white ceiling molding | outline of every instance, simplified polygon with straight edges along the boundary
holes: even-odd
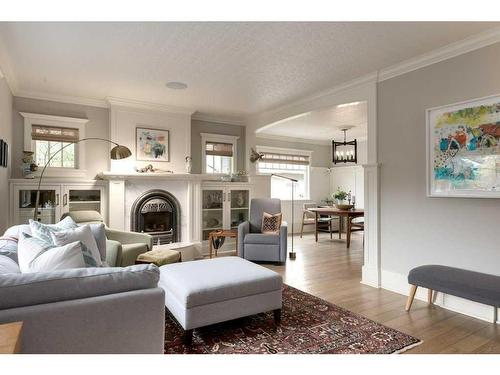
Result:
[[[295,143],[314,144],[323,146],[327,146],[331,144],[331,140],[317,140],[300,138],[290,137],[281,136],[268,134],[256,133],[256,137],[260,139],[278,140],[281,141]]]
[[[407,60],[387,68],[381,69],[378,76],[378,82],[382,81],[417,70],[424,67],[464,54],[490,45],[500,42],[500,28],[496,28],[472,36],[457,42],[445,46],[430,52]]]
[[[220,115],[201,112],[196,111],[192,116],[192,120],[202,121],[214,123],[218,123],[232,125],[245,126],[245,120],[244,116],[232,115]]]
[[[56,95],[44,93],[39,93],[19,91],[13,91],[13,96],[22,98],[42,100],[64,103],[70,104],[74,104],[87,106],[105,108],[109,108],[109,105],[106,100],[96,99],[90,98],[78,97],[63,95]]]
[[[194,112],[194,110],[189,108],[173,106],[157,103],[151,103],[130,99],[121,98],[113,97],[107,97],[106,99],[110,106],[116,106],[130,108],[163,112],[182,114],[187,114],[192,115]]]

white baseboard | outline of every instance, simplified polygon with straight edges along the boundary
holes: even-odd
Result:
[[[489,322],[494,322],[494,308],[490,306],[468,300],[458,297],[438,292],[434,298],[434,304],[449,310]],[[381,287],[383,288],[403,295],[408,296],[410,287],[407,280],[407,275],[401,274],[385,270],[381,270]],[[415,297],[417,300],[427,301],[427,288],[418,288]]]

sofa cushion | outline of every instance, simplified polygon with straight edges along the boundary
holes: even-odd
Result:
[[[77,224],[68,216],[59,222],[55,224],[44,224],[34,220],[30,219],[29,221],[30,225],[31,233],[34,237],[37,237],[51,244],[52,240],[50,233],[54,232],[69,229],[77,227]]]
[[[63,246],[56,246],[46,242],[39,238],[22,233],[19,240],[18,253],[18,261],[21,272],[37,272],[50,271],[74,268],[89,267],[95,267],[96,263],[92,255],[79,240]]]
[[[6,256],[2,255],[0,255],[0,276],[4,274],[15,273],[19,273],[21,272],[19,267],[17,263],[12,259]]]
[[[92,224],[88,224],[95,240],[100,254],[100,258],[102,262],[106,260],[106,240],[105,225],[101,223],[94,224],[90,223]]]
[[[119,293],[143,289],[156,288],[159,280],[159,272],[157,267],[153,265],[136,265],[125,268],[87,268],[23,274],[11,274],[0,276],[0,309],[4,309],[49,303]]]
[[[280,238],[278,234],[266,234],[250,233],[245,236],[244,241],[245,244],[253,244],[274,245],[279,245],[280,241]]]
[[[17,263],[18,261],[18,257],[17,253],[18,249],[18,238],[9,236],[5,236],[0,238],[0,255],[8,257]]]
[[[160,285],[166,292],[167,300],[170,293],[182,304],[188,308],[274,291],[282,289],[282,279],[280,275],[273,271],[238,257],[223,257],[221,258],[211,259],[182,263],[171,264],[160,267]]]
[[[80,241],[90,252],[95,261],[97,266],[102,266],[101,255],[96,242],[89,225],[84,225],[79,227],[63,230],[52,232],[50,234],[53,243],[57,246],[63,246],[72,243],[76,241]]]

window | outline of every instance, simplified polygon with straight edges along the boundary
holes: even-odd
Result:
[[[298,180],[294,185],[294,199],[309,199],[309,174],[310,152],[306,152],[297,150],[277,149],[257,147],[257,151],[264,154],[263,158],[258,163],[257,168],[258,174],[278,174]],[[291,200],[292,182],[288,180],[279,178],[271,178],[271,197],[286,200]]]
[[[240,137],[233,136],[201,133],[202,141],[202,159],[203,173],[214,174],[230,174],[236,172],[236,155],[237,139]]]
[[[41,167],[45,166],[50,158],[54,157],[50,162],[49,167],[66,168],[76,168],[76,157],[75,159],[76,145],[72,142],[77,142],[79,139],[78,129],[45,126],[39,125],[32,125],[32,130],[31,137],[34,144],[34,159],[36,164]]]
[[[75,118],[23,112],[19,112],[24,119],[24,151],[33,151],[35,163],[40,167],[34,175],[39,175],[50,158],[54,156],[45,172],[45,176],[54,177],[69,177],[82,178],[86,176],[85,163],[85,147],[82,147],[80,143],[74,143],[85,138],[85,129],[88,119],[82,118]],[[64,146],[66,147],[61,151]]]

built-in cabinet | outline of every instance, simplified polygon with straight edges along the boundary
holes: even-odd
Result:
[[[203,241],[207,240],[210,232],[219,229],[236,229],[240,223],[248,220],[249,216],[249,208],[251,196],[251,190],[248,183],[205,183],[202,184],[202,235],[201,237]]]
[[[100,212],[106,221],[107,215],[107,182],[99,181],[60,182],[52,180],[42,183],[40,190],[39,206],[38,213],[38,221],[49,224],[58,222],[62,215],[67,212],[83,210],[94,210]],[[35,206],[37,187],[37,182],[28,180],[17,179],[10,182],[10,191],[12,204],[10,215],[10,225],[14,225],[28,223],[29,219],[33,219]]]

